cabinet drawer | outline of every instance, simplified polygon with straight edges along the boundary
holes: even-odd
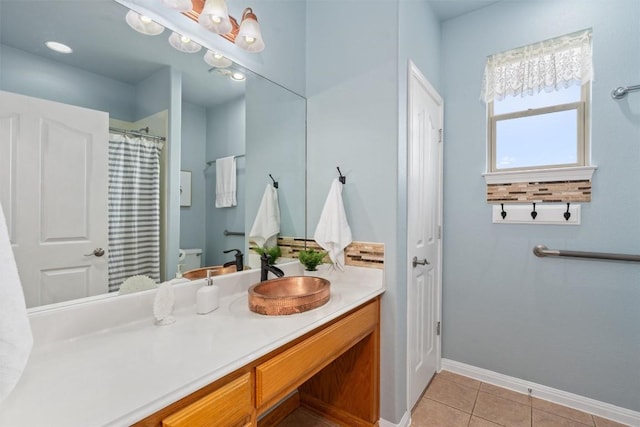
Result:
[[[225,385],[204,397],[166,418],[162,422],[162,427],[190,427],[194,426],[205,427],[242,427],[251,425],[253,409],[251,388],[252,388],[250,373],[247,373],[237,379]]]
[[[257,407],[261,408],[265,404],[282,397],[310,378],[375,329],[377,322],[378,303],[374,302],[367,305],[355,312],[257,367],[256,372],[256,391]]]

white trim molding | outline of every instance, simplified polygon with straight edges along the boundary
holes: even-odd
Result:
[[[402,418],[398,424],[395,424],[389,421],[385,420],[381,418],[378,423],[379,427],[410,427],[411,423],[411,419],[410,412],[406,411],[408,412],[405,412]]]
[[[638,412],[567,392],[484,369],[443,358],[442,363],[442,369],[520,393],[529,394],[534,397],[586,412],[604,418],[632,426],[640,426],[640,412]]]
[[[591,180],[593,174],[598,166],[578,166],[576,167],[566,167],[542,169],[521,170],[517,170],[498,172],[490,172],[482,174],[485,179],[486,184],[498,184],[524,182],[543,182],[566,181],[572,181]]]

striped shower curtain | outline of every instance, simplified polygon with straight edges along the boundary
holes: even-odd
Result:
[[[159,283],[160,277],[160,156],[162,143],[150,138],[110,133],[109,142],[109,196],[108,200],[109,216],[109,292],[117,292],[125,278],[136,275],[145,275]]]

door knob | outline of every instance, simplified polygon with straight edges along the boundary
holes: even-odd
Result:
[[[428,265],[430,264],[426,258],[421,260],[417,260],[419,259],[415,256],[414,255],[412,262],[412,264],[414,268],[418,266],[416,265]]]
[[[90,256],[101,257],[103,256],[105,252],[104,249],[100,248],[96,248],[93,252],[89,254],[85,254],[84,256]]]

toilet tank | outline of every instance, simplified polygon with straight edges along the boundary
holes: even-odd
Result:
[[[201,263],[202,257],[202,249],[180,249],[180,259],[179,261],[182,266],[180,270],[184,272],[202,267]]]

